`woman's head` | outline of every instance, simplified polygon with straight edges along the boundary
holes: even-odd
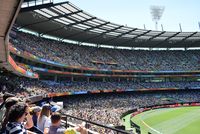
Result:
[[[26,117],[26,116],[29,112],[28,106],[24,103],[22,102],[20,102],[16,104],[11,107],[8,114],[8,121],[11,122],[23,122]]]
[[[39,121],[42,117],[43,115],[44,117],[44,115],[48,117],[50,116],[50,107],[51,109],[50,105],[46,104],[42,107],[41,113],[40,111]]]

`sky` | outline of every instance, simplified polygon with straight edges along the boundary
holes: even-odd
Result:
[[[181,24],[182,31],[185,32],[189,32],[200,31],[199,25],[198,22],[200,22],[200,0],[69,0],[70,2],[78,7],[84,11],[94,16],[104,20],[109,21],[116,24],[125,25],[131,27],[144,29],[144,23],[147,30],[155,30],[155,23],[152,19],[152,16],[150,12],[150,7],[153,6],[161,6],[165,8],[163,14],[161,18],[158,22],[158,30],[162,31],[161,30],[161,24],[163,25],[164,31],[180,31],[179,23],[180,24]],[[67,0],[54,0],[54,2],[62,2]]]

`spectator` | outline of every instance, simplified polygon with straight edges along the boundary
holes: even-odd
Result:
[[[50,107],[51,109],[50,105],[46,104],[42,106],[42,109],[39,115],[39,117],[37,123],[37,127],[43,132],[45,133],[43,134],[47,134],[48,130],[50,126],[51,121],[50,120]]]
[[[71,129],[61,128],[61,114],[57,113],[54,113],[53,115],[52,113],[51,120],[52,125],[50,126],[49,133],[47,134],[76,134],[76,132],[80,132],[80,134],[87,134],[87,130],[82,126],[80,125],[72,129],[71,127]]]
[[[1,131],[4,132],[6,128],[6,124],[8,123],[8,118],[9,118],[8,114],[10,110],[10,108],[14,105],[18,103],[19,99],[15,97],[10,97],[6,99],[5,102],[5,112],[3,112],[2,121],[2,126]]]
[[[32,35],[23,33],[18,31],[18,39],[11,39],[11,41],[16,48],[23,53],[24,52],[28,52],[34,55],[44,59],[59,63],[65,64],[68,66],[90,67],[100,69],[110,69],[128,70],[151,71],[192,71],[199,70],[200,51],[196,50],[178,51],[175,50],[171,51],[162,51],[132,50],[104,48],[100,48],[85,46],[80,46],[76,44],[65,43],[48,39],[46,39]]]
[[[20,134],[20,133],[23,134],[29,133],[27,134],[33,134],[33,132],[27,131],[27,129],[33,127],[28,122],[32,122],[30,121],[32,120],[30,115],[28,106],[24,103],[18,103],[14,105],[13,105],[10,110],[8,116],[8,122],[6,126],[6,134],[17,134],[15,133]],[[25,120],[27,120],[27,123],[25,125],[23,124]]]
[[[60,126],[61,122],[61,115],[58,113],[54,113],[53,115],[52,113],[51,120],[51,126],[50,126],[48,134],[63,134],[64,133],[66,129],[65,128],[61,128]]]
[[[38,106],[34,106],[36,107],[33,107],[29,110],[31,110],[32,119],[35,127],[36,125],[37,127],[37,122],[39,115],[41,111],[41,108]]]

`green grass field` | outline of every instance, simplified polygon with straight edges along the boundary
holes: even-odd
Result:
[[[131,119],[132,121],[141,127],[142,134],[147,134],[147,132],[151,132],[153,134],[200,134],[200,107],[181,107],[179,108],[169,108],[159,109],[147,111],[137,115]],[[130,119],[131,115],[128,115],[123,118],[125,119],[124,126],[125,124],[127,130],[130,129]]]

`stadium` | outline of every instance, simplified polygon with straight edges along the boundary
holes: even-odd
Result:
[[[50,0],[0,0],[0,105],[0,113],[1,129],[0,133],[13,134],[11,131],[29,133],[48,134],[57,133],[51,131],[54,125],[58,125],[56,130],[60,130],[61,126],[65,127],[63,134],[73,134],[77,133],[84,134],[192,134],[198,134],[200,130],[199,126],[200,120],[200,50],[196,49],[200,47],[200,32],[196,31],[192,32],[183,32],[180,25],[180,31],[175,32],[160,30],[150,30],[132,27],[115,23],[101,19],[88,13],[69,1],[57,2]],[[62,120],[57,124],[52,120],[59,115]],[[17,127],[16,122],[20,123],[22,127],[16,131],[13,126]],[[44,116],[46,122],[41,128],[40,121]],[[42,115],[46,106],[49,113],[48,115]],[[12,116],[19,113],[23,113],[15,116],[18,119],[12,119]],[[38,114],[36,118],[33,118],[36,110]],[[24,108],[19,112],[15,112],[23,106]],[[156,19],[156,26],[159,19]]]

